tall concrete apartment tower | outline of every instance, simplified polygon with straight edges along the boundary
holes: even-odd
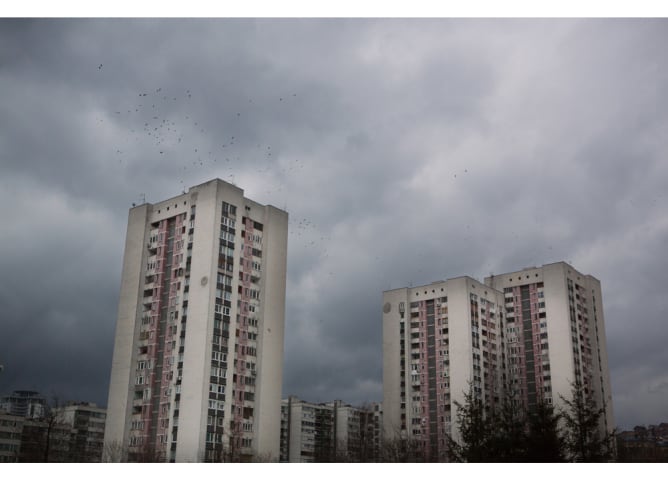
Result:
[[[506,315],[506,349],[508,372],[508,388],[530,410],[541,399],[551,404],[560,405],[562,397],[570,400],[573,383],[582,386],[581,395],[594,401],[598,407],[605,410],[601,420],[601,431],[610,432],[614,427],[612,396],[609,372],[601,287],[600,281],[590,275],[582,274],[564,261],[485,278],[486,284],[503,292]]]
[[[271,206],[265,206],[246,198],[242,189],[217,179],[190,188],[188,192],[156,204],[146,203],[130,209],[127,232],[105,431],[105,445],[123,448],[123,455],[130,460],[193,462],[248,459],[254,456],[277,460],[279,456],[287,248],[288,213]]]
[[[456,416],[455,403],[465,404],[464,395],[472,388],[476,395],[491,405],[502,401],[502,355],[503,297],[501,293],[469,277],[460,277],[419,287],[395,289],[383,293],[383,421],[384,439],[389,440],[400,438],[417,442],[421,452],[429,462],[447,459],[447,436],[459,437],[455,427]]]
[[[559,406],[562,396],[569,400],[574,381],[583,386],[582,395],[591,397],[605,412],[600,429],[610,431],[614,426],[600,283],[594,277],[582,274],[566,263],[559,263],[488,277],[483,284],[469,277],[462,277],[418,287],[391,290],[383,293],[383,384],[384,434],[386,439],[400,438],[417,441],[428,460],[447,460],[447,436],[460,440],[456,424],[456,403],[465,404],[464,395],[471,391],[490,408],[508,398],[530,410],[541,401]]]

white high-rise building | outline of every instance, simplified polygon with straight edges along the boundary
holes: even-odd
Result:
[[[509,389],[530,409],[541,400],[557,405],[561,405],[561,398],[570,399],[573,384],[581,385],[581,395],[594,401],[597,407],[605,409],[601,420],[601,431],[610,432],[614,427],[614,421],[601,288],[600,281],[591,275],[582,274],[564,261],[538,267],[528,268],[519,271],[492,276],[485,279],[486,284],[503,292],[506,316],[506,333],[507,359],[511,369],[508,373]]]
[[[457,439],[455,401],[465,405],[464,395],[472,388],[476,395],[491,405],[502,400],[502,322],[503,298],[501,293],[469,277],[460,277],[419,287],[395,289],[383,293],[383,416],[384,436],[386,440],[400,439],[414,441],[425,460],[436,461],[447,459],[447,440],[450,435]]]
[[[449,436],[458,441],[456,402],[465,405],[465,394],[471,392],[489,408],[508,399],[530,411],[540,402],[560,406],[561,398],[570,399],[574,382],[582,386],[581,394],[594,400],[597,406],[605,408],[600,428],[608,433],[614,426],[600,283],[594,277],[582,274],[566,263],[560,262],[539,267],[488,277],[483,284],[469,277],[462,277],[418,287],[391,290],[383,293],[383,401],[385,438],[411,440],[417,442],[428,460],[447,460],[447,440]]]
[[[188,193],[154,204],[145,203],[130,209],[124,257],[114,352],[107,410],[105,445],[122,448],[128,460],[209,461],[250,459],[255,456],[279,460],[287,247],[288,213],[272,206],[265,206],[246,198],[242,189],[216,179],[189,189]]]

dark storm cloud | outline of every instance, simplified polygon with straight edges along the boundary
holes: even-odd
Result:
[[[8,224],[1,237],[3,254],[0,258],[0,271],[7,274],[0,286],[0,303],[3,307],[1,347],[2,361],[5,366],[2,381],[4,390],[25,388],[38,390],[50,397],[57,396],[62,401],[70,399],[88,399],[105,405],[103,383],[108,381],[114,326],[110,321],[116,308],[119,274],[120,250],[122,243],[115,238],[122,229],[102,210],[67,200],[65,195],[28,181],[12,177],[1,180],[0,212]]]
[[[616,419],[619,426],[666,421],[665,295],[668,230],[666,183],[668,64],[662,50],[668,38],[665,20],[162,20],[3,20],[0,26],[0,211],[2,220],[0,268],[13,274],[0,283],[3,334],[0,338],[0,392],[29,387],[62,397],[106,403],[127,211],[132,202],[163,200],[215,176],[236,183],[251,198],[290,212],[284,392],[317,402],[338,399],[355,403],[382,400],[381,291],[464,275],[478,277],[566,259],[602,281]]]

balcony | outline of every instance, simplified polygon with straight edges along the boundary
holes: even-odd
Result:
[[[157,252],[158,245],[157,241],[149,241],[147,244],[147,248],[151,254],[156,254]]]

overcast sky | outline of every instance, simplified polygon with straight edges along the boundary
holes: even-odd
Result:
[[[668,22],[656,20],[4,20],[0,20],[0,360],[0,395],[22,388],[106,406],[128,209],[133,203],[161,201],[215,177],[236,183],[249,198],[288,210],[290,217],[284,377],[284,394],[315,402],[339,399],[355,404],[382,400],[382,290],[466,275],[475,278],[563,260],[602,282],[615,418],[619,427],[668,421],[668,255]]]

